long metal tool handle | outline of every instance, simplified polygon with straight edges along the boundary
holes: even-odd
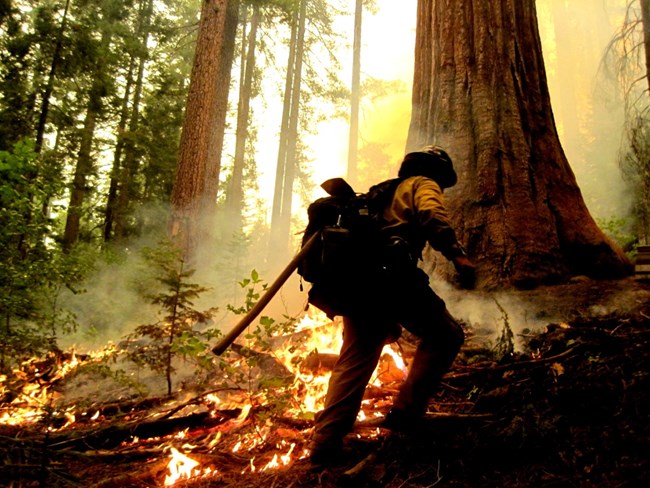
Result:
[[[316,232],[310,238],[302,247],[294,257],[253,307],[220,341],[211,351],[218,356],[222,354],[234,341],[263,310],[298,266],[320,235],[320,232]]]

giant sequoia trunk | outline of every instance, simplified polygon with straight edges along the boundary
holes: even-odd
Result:
[[[478,266],[479,284],[486,286],[528,286],[559,281],[572,275],[585,274],[597,277],[621,277],[630,272],[630,263],[620,249],[606,238],[590,216],[558,138],[551,107],[542,55],[534,0],[503,0],[492,2],[469,0],[419,0],[416,40],[416,65],[413,90],[413,109],[408,144],[410,150],[432,143],[444,146],[453,158],[459,175],[459,185],[449,190],[447,200],[459,237]]]

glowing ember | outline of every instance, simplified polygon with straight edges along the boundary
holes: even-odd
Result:
[[[214,449],[215,446],[220,443],[222,436],[222,432],[219,431],[214,437],[208,444],[208,449],[210,450]]]
[[[199,464],[199,462],[190,458],[183,454],[173,447],[171,447],[171,458],[168,464],[170,475],[166,476],[164,482],[164,486],[171,486],[180,480],[186,480],[201,474],[199,470],[196,469]]]

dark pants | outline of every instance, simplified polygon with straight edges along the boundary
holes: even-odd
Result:
[[[428,278],[424,272],[417,269],[391,282],[395,285],[386,288],[374,305],[344,318],[343,344],[330,380],[324,408],[317,417],[313,442],[317,444],[337,443],[351,430],[357,416],[367,384],[378,363],[384,344],[398,323],[421,339],[406,378],[394,403],[394,408],[403,409],[416,417],[425,414],[429,400],[444,374],[448,371],[464,340],[462,328],[446,309],[444,303],[428,285]]]

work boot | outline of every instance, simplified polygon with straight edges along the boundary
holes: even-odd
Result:
[[[340,464],[344,461],[343,445],[341,440],[337,439],[338,440],[331,440],[313,441],[310,447],[310,451],[309,459],[312,469],[325,469],[325,468]]]
[[[384,419],[381,426],[395,432],[408,433],[416,432],[422,424],[422,415],[410,411],[406,409],[398,408],[393,407],[389,410]]]

